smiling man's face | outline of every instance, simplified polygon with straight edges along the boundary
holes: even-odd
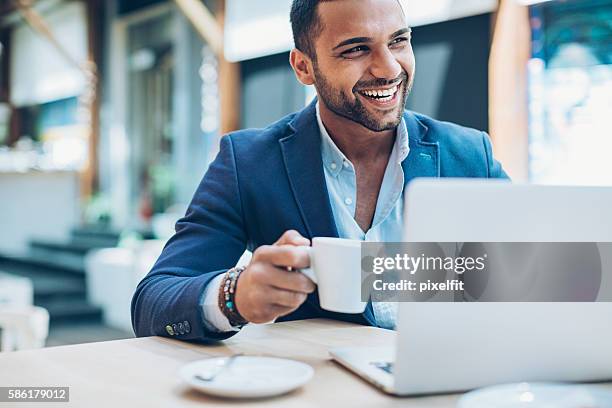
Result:
[[[318,3],[318,13],[323,29],[314,42],[316,55],[312,62],[313,66],[313,80],[320,100],[331,111],[337,115],[358,123],[372,131],[379,132],[395,128],[400,123],[406,100],[412,86],[415,67],[415,60],[410,41],[410,30],[407,26],[403,12],[397,0],[336,0]]]

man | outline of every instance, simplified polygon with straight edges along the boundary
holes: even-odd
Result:
[[[395,315],[391,304],[370,303],[363,314],[354,315],[329,312],[320,308],[314,284],[295,269],[310,266],[306,248],[315,236],[332,236],[373,241],[401,241],[403,194],[406,184],[415,177],[459,177],[506,178],[506,174],[492,156],[489,138],[485,133],[438,121],[403,109],[414,79],[415,63],[405,16],[398,0],[293,0],[291,20],[296,48],[291,52],[290,63],[300,83],[315,86],[319,98],[305,109],[284,118],[264,129],[239,131],[224,137],[217,157],[205,175],[184,217],[177,223],[175,236],[171,238],[153,269],[138,286],[132,302],[133,325],[137,336],[159,335],[199,341],[221,340],[233,335],[243,324],[322,317],[393,328]],[[246,248],[254,252],[246,269],[232,268]]]

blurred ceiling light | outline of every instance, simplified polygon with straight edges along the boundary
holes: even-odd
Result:
[[[548,66],[550,69],[555,68],[565,68],[588,67],[602,64],[602,61],[596,56],[595,52],[587,46],[577,43],[567,43],[569,44],[564,44],[559,47],[556,53],[550,60]]]
[[[225,56],[228,61],[239,61],[283,52],[292,48],[293,42],[291,28],[285,15],[274,15],[267,17],[262,17],[250,20],[246,19],[240,24],[235,24],[230,28],[226,28],[225,35],[226,43]]]
[[[149,48],[144,48],[136,51],[131,54],[129,63],[131,70],[136,72],[145,71],[150,69],[154,67],[156,60],[155,52]]]
[[[408,24],[413,27],[423,25],[436,23],[470,16],[492,12],[496,10],[498,6],[497,0],[430,0],[426,1],[420,0],[401,0],[402,5],[406,14]]]

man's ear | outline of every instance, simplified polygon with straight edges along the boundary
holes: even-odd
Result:
[[[313,67],[311,59],[305,54],[301,51],[295,48],[290,52],[290,63],[294,71],[297,78],[302,84],[307,85],[313,85],[314,83]]]

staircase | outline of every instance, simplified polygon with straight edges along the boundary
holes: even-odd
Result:
[[[102,323],[102,312],[100,308],[89,303],[86,294],[84,259],[88,251],[93,249],[116,246],[119,239],[118,233],[92,228],[80,228],[72,231],[70,240],[64,243],[35,240],[31,241],[29,252],[24,256],[12,256],[0,254],[0,271],[32,279],[34,290],[34,304],[45,308],[49,311],[51,326],[76,323]]]

